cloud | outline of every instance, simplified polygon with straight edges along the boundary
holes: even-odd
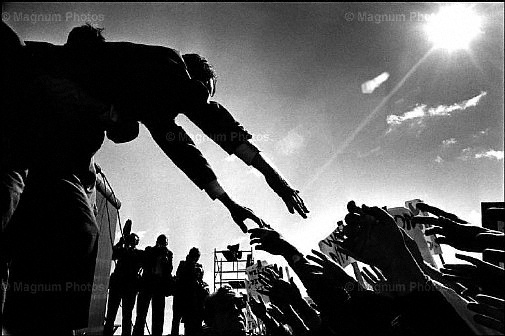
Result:
[[[491,150],[485,151],[487,152],[476,153],[475,156],[476,159],[485,158],[500,160],[503,160],[504,158],[504,151],[498,151],[490,149]]]
[[[305,142],[305,137],[298,133],[297,130],[300,127],[296,127],[296,128],[289,131],[287,135],[276,143],[276,147],[277,151],[284,155],[289,155],[293,154],[298,151],[304,146]]]
[[[449,147],[453,145],[457,144],[457,142],[455,138],[451,138],[449,139],[443,140],[442,143],[442,147]]]
[[[487,92],[481,92],[480,94],[472,98],[450,105],[442,105],[431,107],[429,107],[425,104],[415,106],[411,111],[406,112],[402,115],[388,115],[386,121],[390,127],[389,133],[393,128],[408,122],[412,125],[417,124],[422,125],[425,119],[433,117],[442,117],[449,116],[455,112],[463,111],[470,107],[475,107],[486,94],[487,96]]]
[[[487,149],[487,150],[480,148],[465,148],[462,152],[458,159],[464,161],[483,159],[499,160],[503,160],[504,156],[504,151],[499,151],[492,149]]]

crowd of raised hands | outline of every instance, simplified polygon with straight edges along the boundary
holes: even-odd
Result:
[[[249,230],[251,241],[255,248],[284,258],[303,284],[312,302],[307,304],[292,278],[285,280],[281,268],[274,267],[259,276],[263,289],[260,293],[268,296],[270,302],[266,303],[261,296],[249,298],[249,304],[254,315],[263,322],[268,335],[343,335],[354,334],[423,335],[504,334],[504,284],[505,270],[493,264],[461,253],[467,252],[484,254],[484,259],[503,263],[505,259],[505,235],[500,232],[473,225],[452,214],[424,203],[417,203],[417,209],[430,216],[417,216],[413,218],[413,225],[426,225],[425,235],[435,235],[436,242],[449,245],[460,251],[455,256],[463,263],[443,265],[439,270],[424,261],[416,243],[395,221],[387,211],[379,207],[358,206],[352,201],[347,204],[347,212],[344,225],[337,237],[340,251],[369,266],[363,266],[357,280],[346,273],[342,267],[320,252],[313,250],[311,255],[304,255],[278,232],[268,226]],[[494,208],[494,217],[503,219],[504,209]]]

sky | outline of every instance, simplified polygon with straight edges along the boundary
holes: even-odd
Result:
[[[482,3],[471,5],[482,21],[481,34],[464,50],[434,49],[424,30],[428,17],[439,10],[439,4],[382,3],[12,3],[3,6],[2,16],[24,39],[63,44],[71,28],[89,22],[104,28],[104,37],[110,41],[126,41],[171,47],[183,53],[200,53],[213,64],[218,74],[216,100],[228,108],[252,135],[254,142],[300,193],[310,211],[309,219],[289,214],[281,199],[270,190],[263,177],[235,157],[230,157],[182,115],[175,120],[187,130],[210,163],[228,194],[238,202],[250,208],[305,253],[330,233],[345,215],[347,201],[390,207],[403,206],[405,201],[417,198],[451,212],[475,224],[480,224],[480,202],[504,200],[504,172],[503,3]],[[139,137],[130,143],[117,145],[107,139],[96,156],[121,203],[121,220],[133,220],[133,231],[140,234],[140,248],[154,244],[158,234],[167,233],[176,268],[192,246],[200,247],[206,282],[213,288],[213,251],[239,242],[242,249],[250,249],[249,240],[232,221],[226,209],[197,188],[157,147],[143,125]],[[375,78],[373,93],[363,93],[362,84]],[[255,252],[255,259],[277,262],[267,254]],[[168,308],[165,329],[169,330],[171,313]]]

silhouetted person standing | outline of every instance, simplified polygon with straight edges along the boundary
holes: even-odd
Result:
[[[140,274],[142,263],[142,255],[143,251],[136,248],[139,242],[139,238],[135,233],[131,233],[124,240],[122,236],[120,240],[115,246],[114,245],[112,259],[118,261],[110,279],[107,314],[104,329],[104,335],[113,335],[114,322],[120,304],[122,301],[122,336],[130,336],[132,331],[132,313],[140,284]]]
[[[179,335],[179,326],[182,317],[185,330],[185,335],[199,335],[201,331],[203,316],[203,307],[204,301],[208,294],[207,284],[203,280],[203,269],[202,265],[198,263],[200,256],[200,251],[195,246],[190,250],[185,260],[181,261],[176,272],[176,286],[173,303],[173,311],[172,328],[171,332],[172,336]]]
[[[151,331],[153,336],[162,335],[164,321],[165,299],[172,289],[169,287],[172,285],[173,253],[167,248],[168,242],[166,235],[162,234],[157,238],[156,245],[145,249],[143,261],[143,272],[140,290],[137,301],[137,314],[133,334],[137,336],[144,335],[144,327],[150,303],[152,300],[152,329]]]

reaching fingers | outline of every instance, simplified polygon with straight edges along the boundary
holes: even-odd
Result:
[[[504,262],[505,260],[505,251],[501,250],[491,249],[485,249],[483,252],[483,259],[488,260],[500,262]]]
[[[498,309],[505,309],[505,300],[491,296],[487,295],[480,294],[476,296],[476,300],[481,303],[484,304],[494,307]]]
[[[265,227],[264,226],[264,221],[255,215],[251,209],[245,208],[246,209],[248,213],[247,212],[246,218],[248,218],[252,220],[261,228]],[[246,229],[245,233],[247,233],[247,226]]]
[[[364,272],[361,272],[361,274],[365,280],[369,285],[373,287],[377,282],[375,281],[371,278],[370,278],[368,274]]]
[[[385,282],[383,281],[387,281],[387,280],[382,273],[378,268],[372,265],[371,267],[374,272],[379,280]]]
[[[429,225],[430,226],[438,225],[438,218],[433,217],[419,216],[414,216],[412,219],[412,224],[416,225],[417,224]]]
[[[474,321],[482,325],[500,332],[503,334],[505,331],[504,323],[502,321],[498,321],[494,319],[487,316],[478,314],[474,316]]]
[[[473,257],[468,256],[456,253],[455,255],[456,257],[457,258],[461,260],[466,261],[474,265],[478,266],[482,264],[483,262],[480,260]]]
[[[432,227],[425,230],[425,235],[428,236],[436,234],[440,234],[443,235],[445,231],[444,230],[443,228],[436,226],[434,227]]]
[[[371,284],[379,282],[379,279],[374,275],[372,273],[367,267],[364,267],[363,270],[362,274],[365,274],[367,278],[368,278],[373,282],[368,282]]]
[[[307,215],[305,214],[309,213],[309,211],[305,205],[303,201],[299,195],[299,191],[298,190],[294,190],[293,198],[294,202],[294,207],[301,217],[306,218],[307,218]]]

